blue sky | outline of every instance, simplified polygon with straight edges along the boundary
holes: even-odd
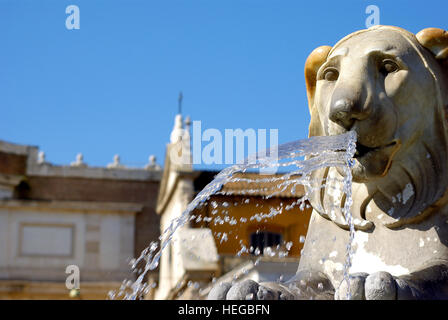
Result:
[[[309,118],[303,74],[303,66],[307,56],[317,46],[334,43],[347,34],[365,27],[366,7],[372,4],[380,8],[380,24],[400,26],[415,33],[426,27],[448,28],[447,1],[378,1],[350,0],[340,1],[234,0],[51,0],[0,0],[0,139],[15,143],[37,145],[45,152],[48,161],[58,164],[67,164],[74,160],[76,153],[82,152],[87,164],[104,167],[116,153],[120,154],[122,162],[131,166],[144,166],[150,154],[156,154],[159,163],[163,162],[165,149],[177,110],[178,93],[182,89],[184,96],[183,112],[194,120],[202,120],[202,129],[215,128],[223,132],[227,128],[278,129],[280,143],[306,137]],[[80,8],[80,30],[67,30],[65,8],[72,3]]]

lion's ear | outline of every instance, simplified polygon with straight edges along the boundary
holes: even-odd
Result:
[[[422,30],[415,35],[420,44],[431,51],[435,55],[436,59],[440,60],[448,58],[448,32],[438,28],[428,28]]]
[[[322,129],[318,112],[314,105],[314,98],[316,86],[317,78],[317,73],[322,64],[326,61],[329,51],[330,53],[331,47],[329,46],[321,46],[312,51],[312,53],[308,57],[305,64],[305,77],[308,102],[311,118],[309,129],[309,136],[320,136],[324,134]]]

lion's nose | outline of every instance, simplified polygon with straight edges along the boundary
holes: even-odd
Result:
[[[344,127],[345,129],[350,130],[356,120],[361,120],[366,119],[367,113],[361,110],[358,105],[353,102],[353,100],[344,98],[343,99],[339,99],[335,101],[331,108],[329,116],[330,120]]]

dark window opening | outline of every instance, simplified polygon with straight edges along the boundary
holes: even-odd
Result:
[[[21,181],[18,186],[15,187],[14,193],[13,197],[16,199],[30,199],[30,193],[31,189],[28,183],[24,181]]]
[[[250,238],[251,254],[253,254],[258,255],[258,254],[262,255],[264,251],[265,248],[270,247],[276,247],[276,246],[281,244],[282,239],[282,235],[278,233],[271,232],[265,231],[259,231],[261,232],[256,232],[251,234]]]

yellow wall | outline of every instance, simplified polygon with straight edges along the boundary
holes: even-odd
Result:
[[[277,198],[263,199],[263,197],[231,196],[213,196],[202,209],[195,212],[195,216],[210,217],[214,219],[210,222],[196,222],[196,219],[192,221],[193,227],[200,227],[204,226],[210,228],[214,234],[218,252],[220,254],[230,254],[235,255],[241,248],[243,243],[248,249],[250,245],[250,234],[258,230],[263,231],[265,230],[282,234],[282,242],[285,243],[292,241],[293,245],[289,251],[289,257],[299,257],[303,244],[299,242],[300,236],[306,236],[309,221],[312,209],[307,207],[302,212],[297,205],[290,210],[286,210],[286,206],[297,200],[293,198]],[[260,221],[250,218],[256,214],[269,214],[271,208],[279,208],[283,207],[282,213],[270,218],[265,218]],[[220,218],[224,220],[226,215],[230,221],[232,217],[238,222],[233,225],[227,221],[222,224],[216,222]],[[214,215],[212,203],[214,200],[218,205]],[[223,233],[227,234],[228,241],[221,241]],[[228,207],[222,207],[223,202],[228,202]],[[244,223],[240,221],[241,217],[248,220]],[[249,199],[248,203],[245,202]]]

